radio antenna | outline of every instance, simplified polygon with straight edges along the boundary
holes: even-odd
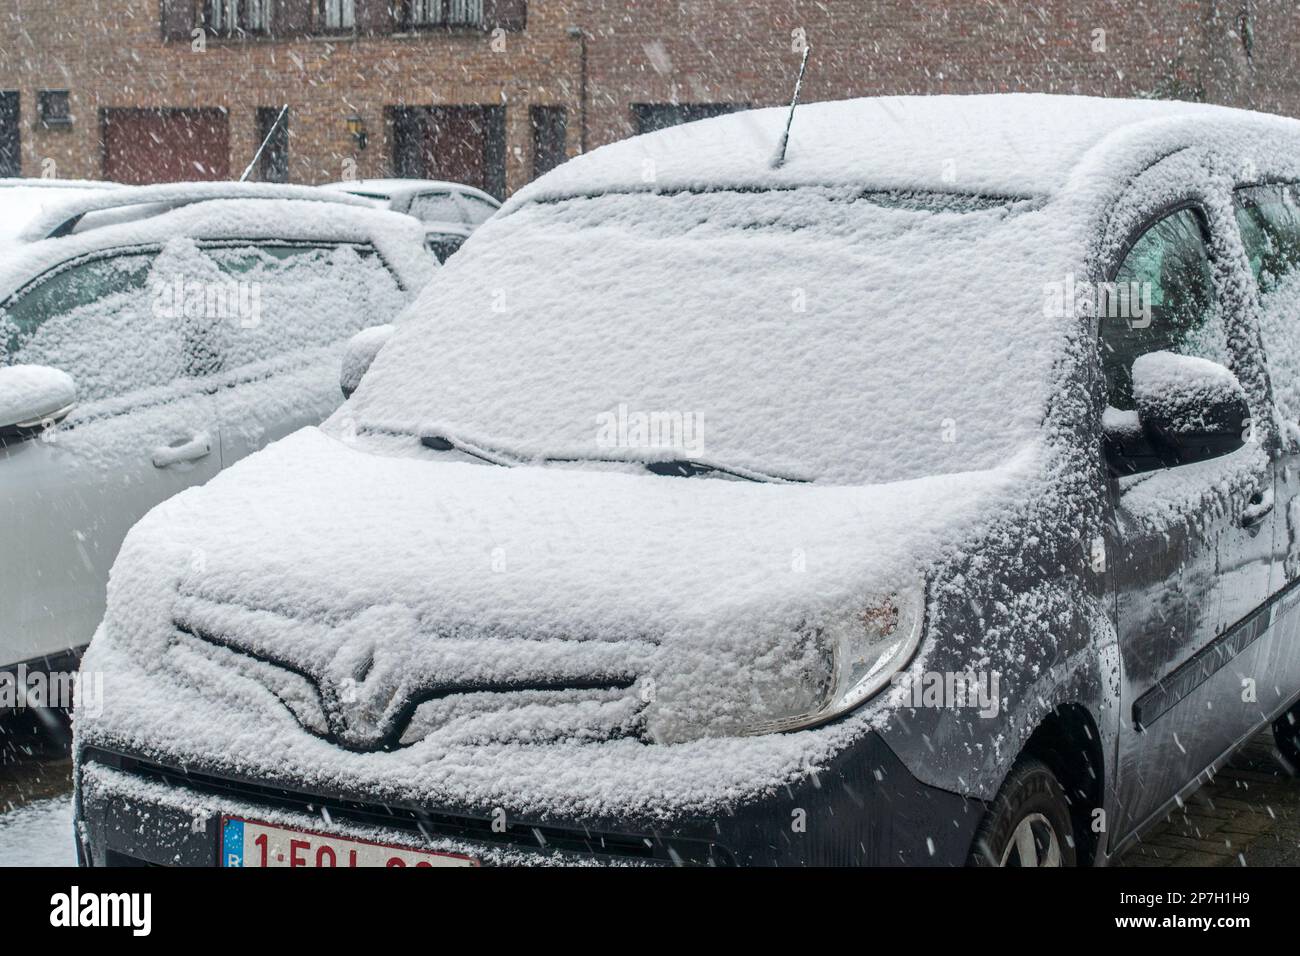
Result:
[[[289,106],[286,102],[282,108],[251,161],[239,179],[241,183],[246,181],[272,138],[275,134],[286,114]]]
[[[779,144],[777,152],[772,162],[772,168],[780,168],[785,160],[790,131],[796,107],[798,103],[802,84],[811,50],[810,46],[805,45],[787,120]]]

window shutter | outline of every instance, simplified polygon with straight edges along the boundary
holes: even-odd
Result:
[[[194,0],[160,0],[161,16],[161,32],[163,40],[189,40],[196,23]]]
[[[483,0],[484,25],[487,30],[492,30],[499,27],[508,31],[522,31],[526,28],[527,14],[527,0]]]
[[[355,0],[355,16],[356,28],[359,33],[386,33],[394,31],[396,19],[396,0]]]
[[[270,25],[272,34],[278,37],[289,37],[305,35],[311,33],[311,0],[275,0]]]

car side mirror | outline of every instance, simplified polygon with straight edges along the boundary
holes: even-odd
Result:
[[[345,399],[350,398],[376,356],[395,331],[395,325],[385,324],[364,329],[353,336],[349,341],[344,354],[340,375],[340,386]]]
[[[1104,422],[1107,459],[1113,473],[1124,474],[1187,464],[1219,457],[1243,447],[1250,429],[1250,414],[1245,392],[1235,375],[1223,365],[1201,358],[1160,351],[1140,356],[1132,366],[1133,397],[1137,409],[1131,413],[1108,408]]]
[[[0,366],[0,445],[24,440],[40,433],[65,418],[76,404],[76,386],[71,376],[55,368],[33,365]]]

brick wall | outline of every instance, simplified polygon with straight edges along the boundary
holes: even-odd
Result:
[[[799,0],[778,4],[756,0],[627,1],[535,0],[528,4],[526,30],[495,35],[475,30],[398,35],[228,40],[208,39],[202,53],[185,41],[163,41],[159,0],[0,0],[0,90],[20,90],[23,174],[94,178],[102,175],[99,110],[116,107],[222,107],[229,112],[230,169],[240,172],[256,148],[256,109],[290,102],[290,179],[306,183],[391,173],[392,133],[385,125],[386,106],[476,104],[506,106],[506,185],[515,190],[532,176],[530,105],[566,107],[570,155],[579,150],[584,117],[589,148],[630,134],[635,103],[728,102],[768,105],[788,100],[798,56],[792,38],[801,29],[814,50],[805,91],[808,100],[867,94],[1031,90],[1123,96],[1155,95],[1191,97],[1300,115],[1300,79],[1290,67],[1300,49],[1300,13],[1293,1],[1063,0],[1034,4],[968,0]],[[68,89],[74,121],[71,127],[43,129],[36,116],[38,89]],[[361,115],[369,134],[368,149],[358,150],[345,125],[349,114]],[[1241,13],[1248,8],[1251,30],[1243,35]]]

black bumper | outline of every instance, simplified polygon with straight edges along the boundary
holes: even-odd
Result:
[[[878,735],[868,734],[817,774],[758,799],[741,802],[712,815],[685,815],[664,820],[493,819],[492,810],[430,808],[404,802],[380,802],[360,794],[326,794],[165,765],[93,748],[82,751],[79,774],[110,768],[111,778],[131,785],[78,787],[79,853],[84,865],[217,865],[221,815],[299,814],[316,829],[347,836],[351,828],[382,829],[394,842],[436,846],[449,841],[488,862],[508,856],[510,862],[594,862],[664,865],[964,865],[985,804],[918,783]]]

